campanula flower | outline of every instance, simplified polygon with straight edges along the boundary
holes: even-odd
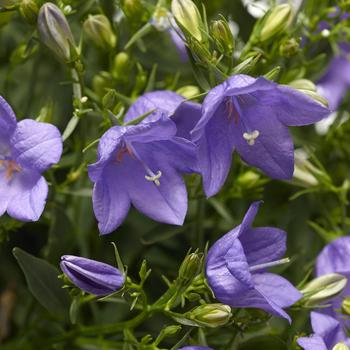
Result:
[[[297,343],[305,350],[349,350],[350,342],[350,338],[347,338],[340,324],[337,320],[330,316],[321,314],[317,312],[311,312],[311,321],[312,327],[314,334],[309,337],[302,337],[297,340]]]
[[[341,54],[333,58],[328,66],[326,71],[320,79],[317,84],[317,92],[322,96],[328,100],[329,108],[333,111],[337,110],[343,99],[345,95],[350,89],[350,61],[347,57],[346,52],[343,51]]]
[[[256,78],[241,74],[233,76],[210,91],[204,100],[202,108],[202,116],[192,133],[193,141],[198,144],[198,152],[199,164],[203,177],[204,188],[207,196],[212,196],[219,191],[227,177],[231,163],[233,150],[237,151],[245,162],[260,169],[272,178],[283,179],[289,179],[293,176],[294,160],[293,142],[288,130],[288,126],[299,126],[315,123],[329,114],[329,110],[319,103],[302,93],[292,88],[277,84],[262,77]]]
[[[60,266],[65,275],[72,281],[72,283],[82,290],[88,293],[100,296],[107,295],[117,291],[122,287],[125,281],[125,276],[116,268],[110,265],[97,261],[81,257],[70,255],[65,255],[61,257]]]
[[[190,133],[201,117],[201,108],[200,104],[187,101],[180,95],[174,92],[165,90],[160,90],[158,91],[148,92],[138,98],[132,105],[127,112],[124,118],[124,122],[129,122],[136,118],[149,112],[154,111],[144,121],[156,120],[162,114],[158,113],[161,112],[172,119],[175,122],[177,130],[176,135],[190,140]]]
[[[338,273],[350,279],[350,237],[346,236],[337,239],[325,246],[318,256],[317,259],[315,269],[315,273],[317,277],[332,273]],[[350,317],[338,312],[342,309],[343,297],[350,295],[350,282],[348,282],[342,294],[334,298],[331,302],[327,302],[327,305],[331,303],[331,306],[326,308],[321,308],[319,312],[325,313],[339,320],[344,327],[350,327]]]
[[[230,231],[217,241],[209,250],[206,262],[206,276],[209,285],[219,302],[238,308],[260,308],[270,313],[290,320],[289,315],[282,309],[292,305],[301,298],[302,294],[285,279],[275,274],[266,272],[267,267],[275,266],[288,261],[288,259],[281,259],[285,253],[286,245],[286,233],[280,229],[269,227],[252,228],[252,223],[257,213],[260,202],[254,202],[247,212],[241,224]]]
[[[12,109],[4,99],[0,96],[0,216],[7,212],[12,217],[18,220],[25,221],[37,221],[40,217],[44,209],[48,192],[48,185],[44,178],[41,174],[46,170],[59,161],[62,153],[62,139],[60,133],[56,127],[50,124],[27,119],[17,122],[16,117]]]
[[[93,193],[93,205],[95,214],[99,224],[99,229],[102,234],[110,233],[122,223],[128,212],[131,204],[142,213],[157,221],[171,224],[182,225],[187,209],[187,193],[185,184],[180,174],[193,172],[196,165],[195,147],[189,140],[175,136],[177,131],[175,123],[166,115],[159,110],[147,121],[145,120],[137,125],[111,127],[102,137],[99,142],[97,162],[89,166],[89,177],[95,183]]]

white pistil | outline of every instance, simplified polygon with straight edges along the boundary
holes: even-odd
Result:
[[[258,130],[254,130],[254,131],[249,133],[247,132],[243,133],[243,137],[251,147],[252,146],[255,144],[255,140],[259,137],[260,133]]]
[[[270,262],[265,263],[252,266],[249,267],[249,269],[251,272],[264,269],[267,268],[277,266],[291,262],[289,258],[285,258],[283,259],[282,259]]]
[[[145,179],[148,181],[154,182],[156,186],[160,186],[160,182],[159,179],[162,175],[162,172],[159,170],[158,169],[157,174],[153,174],[152,176],[145,175]]]

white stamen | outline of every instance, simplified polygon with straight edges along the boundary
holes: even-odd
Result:
[[[249,133],[247,132],[243,133],[243,137],[251,147],[252,146],[255,144],[255,140],[259,137],[260,133],[258,130],[254,130],[254,131]]]
[[[160,182],[159,179],[162,175],[162,172],[159,170],[158,169],[157,174],[153,174],[152,176],[145,175],[145,179],[148,181],[154,182],[156,186],[160,186]]]
[[[330,30],[328,29],[323,29],[321,32],[322,37],[326,38],[330,36]]]
[[[275,266],[277,266],[291,262],[289,258],[285,258],[283,259],[282,259],[270,262],[265,263],[252,266],[249,267],[249,269],[251,272]]]

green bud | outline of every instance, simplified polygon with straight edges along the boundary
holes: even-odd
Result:
[[[257,184],[260,179],[260,175],[254,172],[254,171],[249,170],[243,173],[238,176],[237,181],[240,187],[249,188],[253,187]]]
[[[92,83],[93,91],[102,98],[107,92],[107,90],[113,88],[114,84],[112,78],[108,72],[102,71],[93,77]]]
[[[349,347],[344,343],[339,343],[335,345],[332,349],[333,350],[349,350]]]
[[[186,316],[191,320],[201,326],[213,328],[219,327],[225,325],[230,319],[232,315],[230,306],[222,304],[217,303],[215,304],[208,304],[199,306],[187,313]]]
[[[301,149],[295,150],[295,164],[293,177],[293,181],[297,184],[307,188],[309,187],[316,186],[320,183],[315,175],[322,175],[322,172],[318,169],[308,160],[308,155]]]
[[[202,259],[201,258],[197,253],[191,253],[186,256],[181,265],[179,269],[179,272],[178,277],[181,284],[186,285],[190,284],[194,278],[198,273],[201,266]]]
[[[168,326],[161,330],[162,335],[165,337],[171,336],[174,335],[180,331],[182,327],[178,325],[171,325],[173,326]]]
[[[271,8],[257,24],[254,31],[257,40],[261,42],[265,41],[280,33],[284,32],[290,25],[293,18],[293,13],[291,5],[287,4],[282,4]]]
[[[343,301],[341,307],[342,313],[344,313],[346,315],[350,316],[350,299],[349,297],[345,297]]]
[[[40,9],[38,17],[38,29],[41,41],[60,59],[66,62],[70,62],[76,53],[76,51],[74,39],[68,23],[63,13],[57,6],[52,3],[45,3]]]
[[[107,50],[112,49],[116,46],[117,38],[107,17],[101,14],[96,15],[89,15],[85,21],[83,26],[84,30],[88,37],[92,40],[95,45]]]
[[[281,44],[279,48],[279,52],[281,56],[286,57],[290,57],[297,54],[299,50],[299,40],[297,40],[294,38],[289,38],[291,39],[284,40]]]
[[[194,97],[200,94],[200,90],[197,86],[191,85],[186,85],[188,86],[184,86],[178,89],[176,92],[181,95],[187,99],[193,98]]]
[[[186,34],[194,38],[199,42],[204,41],[203,35],[204,25],[199,11],[196,5],[190,0],[172,0],[171,9],[174,16],[177,22],[180,27],[184,32]]]
[[[314,279],[305,286],[301,291],[302,294],[304,294],[304,298],[301,301],[302,304],[308,306],[312,306],[320,304],[322,302],[332,299],[343,291],[347,283],[347,278],[340,274],[334,273],[330,274],[324,275]]]
[[[23,17],[27,22],[31,24],[35,24],[37,20],[37,18],[39,11],[39,7],[36,0],[22,0],[19,7],[20,12]]]
[[[221,19],[219,20],[213,21],[211,27],[211,34],[217,48],[218,48],[219,52],[227,55],[231,55],[233,53],[234,47],[234,39],[232,33],[228,24],[226,20],[225,19]]]
[[[113,60],[112,66],[111,70],[113,77],[120,80],[129,79],[129,73],[132,67],[132,63],[129,55],[125,52],[121,52],[117,54],[116,54]]]
[[[307,90],[311,91],[316,92],[316,88],[315,84],[311,81],[307,79],[296,79],[288,84],[289,86],[294,88],[297,89]]]
[[[125,15],[131,22],[138,23],[146,22],[149,18],[149,14],[143,3],[143,1],[139,0],[121,0],[120,3],[121,8]]]

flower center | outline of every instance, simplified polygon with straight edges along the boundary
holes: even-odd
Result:
[[[20,172],[22,169],[15,161],[11,160],[1,159],[0,162],[0,166],[6,168],[6,173],[5,175],[7,180],[11,180],[13,176],[14,172]]]
[[[259,137],[260,133],[258,130],[255,130],[251,132],[247,132],[243,133],[243,138],[247,141],[248,145],[253,146],[255,144],[255,140]]]
[[[249,267],[249,269],[251,272],[260,270],[265,269],[271,267],[277,266],[291,262],[289,258],[284,258],[282,259],[270,262],[254,265]]]
[[[127,153],[128,154],[139,161],[145,170],[146,173],[145,178],[147,181],[154,182],[155,186],[160,186],[160,182],[159,180],[163,173],[159,170],[157,170],[155,174],[151,169],[141,158],[135,149],[131,144],[132,143],[125,143],[125,145],[118,150],[117,155],[117,162],[121,162],[122,160],[123,154]]]

